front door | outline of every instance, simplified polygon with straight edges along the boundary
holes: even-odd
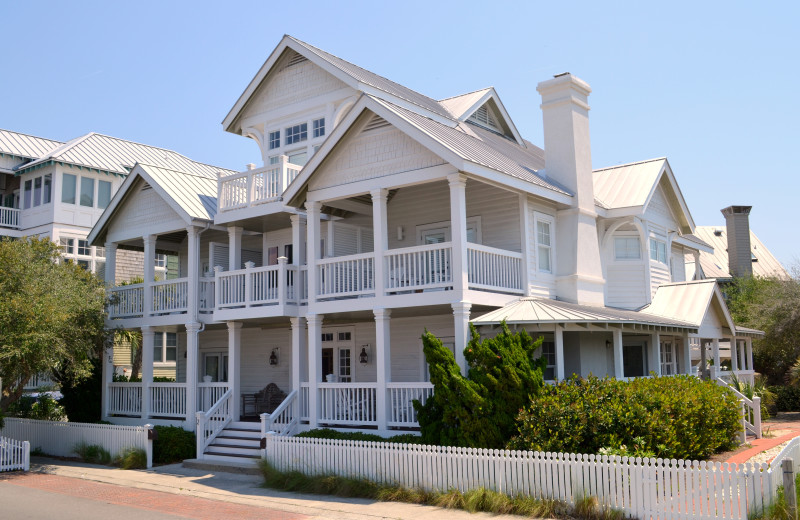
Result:
[[[353,369],[354,333],[351,327],[341,328],[327,329],[322,333],[321,372],[321,381],[328,381],[330,375],[333,382],[352,382],[354,378]]]
[[[631,344],[623,345],[623,359],[624,377],[641,377],[646,375],[645,343],[635,343]]]

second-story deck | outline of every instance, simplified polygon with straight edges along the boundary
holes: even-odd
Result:
[[[0,228],[20,229],[20,210],[15,208],[4,207],[0,207]]]
[[[224,175],[220,174],[218,181],[218,214],[215,220],[219,223],[226,223],[253,216],[260,211],[259,206],[273,202],[279,202],[284,191],[303,167],[288,162],[288,156],[279,156],[279,163],[234,174]]]

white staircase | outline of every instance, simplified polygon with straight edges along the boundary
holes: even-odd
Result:
[[[257,460],[261,458],[260,440],[261,436],[261,424],[257,422],[232,421],[217,435],[204,451],[203,458],[209,460],[217,460],[231,462],[245,462],[249,460]]]

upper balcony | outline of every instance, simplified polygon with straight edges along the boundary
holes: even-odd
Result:
[[[218,179],[218,212],[215,219],[216,223],[225,223],[266,213],[279,211],[280,207],[273,210],[267,210],[264,205],[274,202],[279,202],[284,191],[301,170],[302,166],[290,163],[287,156],[281,155],[278,163],[230,175],[221,175]]]
[[[0,207],[0,228],[20,229],[20,210],[15,208]]]

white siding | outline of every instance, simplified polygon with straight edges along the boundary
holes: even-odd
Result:
[[[670,268],[671,272],[671,282],[681,282],[686,281],[686,263],[683,247],[673,245],[671,253],[671,264]]]
[[[645,212],[645,219],[649,222],[654,223],[661,227],[665,227],[669,230],[676,230],[678,227],[676,220],[671,210],[667,199],[661,186],[658,185]]]
[[[627,265],[621,262],[608,266],[606,272],[607,306],[631,309],[637,309],[648,303],[646,287],[646,267],[640,262],[633,262]]]
[[[182,219],[158,194],[153,188],[142,190],[142,184],[133,187],[132,193],[122,206],[118,208],[115,217],[110,221],[108,236],[114,235],[117,240],[122,237],[131,238],[138,237],[161,230],[162,231],[182,229],[187,225]]]
[[[651,292],[650,297],[651,299],[659,286],[665,284],[670,283],[670,271],[668,265],[650,259]]]

